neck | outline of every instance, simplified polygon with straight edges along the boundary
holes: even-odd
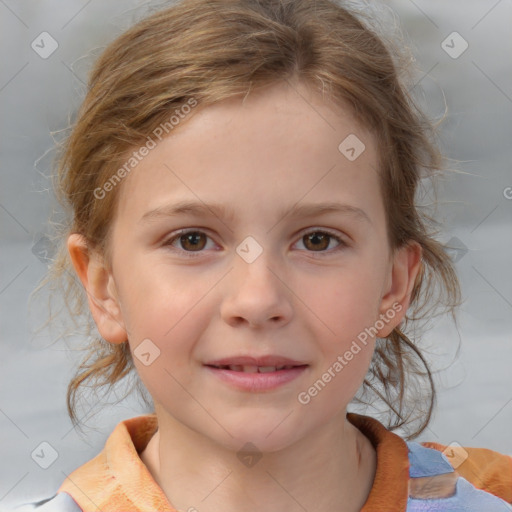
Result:
[[[366,500],[372,486],[376,465],[375,450],[367,438],[342,415],[334,419],[320,431],[281,450],[259,454],[253,459],[242,459],[238,454],[191,430],[181,423],[157,410],[159,428],[141,455],[142,460],[173,506],[179,510],[209,512],[260,512],[263,507],[268,512],[287,510],[289,512],[318,512],[327,510],[360,511]]]

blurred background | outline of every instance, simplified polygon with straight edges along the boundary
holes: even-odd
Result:
[[[52,134],[65,129],[83,98],[88,71],[95,58],[111,40],[157,5],[133,0],[103,2],[78,0],[58,1],[0,0],[0,23],[2,66],[0,70],[0,147],[1,157],[0,218],[1,231],[0,316],[2,337],[0,367],[0,510],[6,510],[14,504],[52,496],[67,474],[97,454],[117,422],[148,411],[135,396],[103,408],[96,416],[83,418],[87,423],[83,433],[73,429],[65,407],[66,387],[81,354],[68,349],[73,340],[55,342],[56,332],[35,332],[47,313],[44,301],[38,300],[29,313],[28,297],[45,272],[53,250],[47,239],[49,213],[56,207],[49,178],[54,155]],[[456,264],[465,301],[460,310],[458,328],[447,318],[436,319],[422,345],[435,370],[439,396],[433,422],[417,440],[485,447],[512,455],[512,267],[512,84],[510,22],[512,18],[512,2],[504,0],[399,0],[369,4],[389,27],[390,11],[403,31],[404,43],[409,46],[416,60],[417,76],[411,91],[431,118],[439,119],[448,108],[441,130],[443,150],[458,171],[442,181],[439,191],[438,219],[443,227],[438,239],[452,247],[450,254]]]

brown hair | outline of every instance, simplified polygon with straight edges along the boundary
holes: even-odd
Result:
[[[328,0],[183,0],[140,21],[110,44],[97,61],[91,73],[86,97],[79,111],[77,120],[61,151],[55,187],[60,204],[71,210],[71,225],[61,227],[58,252],[44,283],[63,283],[53,288],[61,295],[76,324],[82,318],[84,330],[89,338],[88,352],[68,387],[67,402],[69,415],[76,425],[76,400],[79,387],[90,382],[93,388],[113,385],[131,372],[133,364],[128,344],[110,344],[99,337],[87,305],[85,292],[74,274],[65,243],[68,233],[75,232],[84,235],[90,248],[101,251],[109,263],[109,234],[121,183],[99,200],[95,195],[125,162],[130,151],[146,143],[155,128],[169,120],[170,113],[193,99],[203,107],[234,96],[248,94],[250,89],[283,81],[301,81],[328,95],[330,99],[350,106],[355,117],[375,135],[379,150],[381,187],[387,214],[387,223],[390,248],[395,249],[415,240],[422,248],[422,265],[413,289],[410,308],[403,322],[385,339],[377,339],[374,356],[362,392],[374,392],[392,410],[388,428],[408,427],[419,407],[420,425],[407,438],[414,438],[428,426],[434,406],[435,391],[430,368],[418,347],[405,334],[409,323],[432,317],[440,304],[455,317],[455,309],[460,303],[459,284],[451,261],[432,229],[435,221],[415,204],[421,177],[434,178],[443,159],[435,143],[435,126],[416,106],[401,77],[410,68],[405,56],[388,45],[371,25],[371,18]]]

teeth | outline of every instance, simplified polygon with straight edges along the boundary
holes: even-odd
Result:
[[[277,368],[273,366],[269,366],[265,367],[259,367],[259,373],[263,373],[272,372],[276,371]]]
[[[224,369],[228,369],[232,371],[242,372],[249,373],[266,373],[273,372],[284,369],[290,369],[294,367],[292,365],[278,366],[273,366],[259,367],[255,365],[231,365],[227,366],[221,366],[220,368]]]

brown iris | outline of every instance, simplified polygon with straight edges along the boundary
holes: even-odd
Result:
[[[326,249],[329,245],[330,238],[332,238],[332,236],[326,233],[318,232],[314,232],[303,237],[304,243],[305,241],[305,245],[309,250],[308,243],[312,241],[313,247],[312,245],[313,250],[318,249],[323,250],[321,249]]]
[[[207,237],[203,233],[197,232],[190,232],[185,234],[180,237],[180,241],[184,249],[189,250],[202,250],[206,244]],[[202,237],[202,240],[199,239]]]

